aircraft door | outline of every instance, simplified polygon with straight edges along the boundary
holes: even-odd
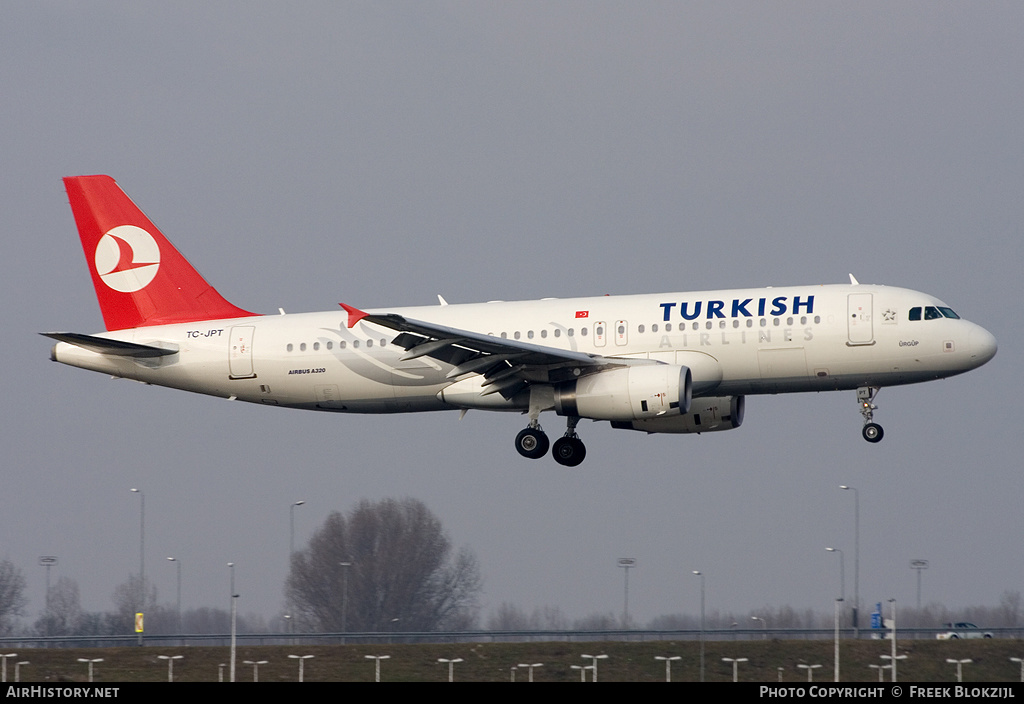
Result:
[[[233,379],[256,378],[253,366],[252,346],[255,326],[235,326],[230,329],[229,340],[229,378]]]
[[[872,302],[872,293],[855,293],[848,295],[848,345],[867,345],[874,344],[873,335]]]

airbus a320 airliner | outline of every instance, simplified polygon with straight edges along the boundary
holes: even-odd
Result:
[[[565,434],[553,442],[552,453],[558,464],[575,467],[587,453],[575,429],[582,418],[611,422],[612,427],[654,433],[700,433],[738,428],[743,423],[746,395],[855,389],[867,442],[880,442],[884,431],[873,420],[875,395],[881,387],[924,382],[960,374],[985,364],[998,350],[994,336],[932,296],[907,289],[861,284],[851,275],[849,285],[824,285],[449,305],[439,295],[439,305],[365,311],[343,303],[336,312],[258,315],[232,305],[207,283],[108,175],[66,177],[64,181],[107,330],[98,334],[43,333],[57,341],[50,356],[55,361],[141,382],[265,405],[349,413],[386,413],[481,409],[527,413],[528,425],[516,436],[515,447],[522,456],[535,459],[546,455],[550,443],[539,422],[542,411],[553,411],[567,420]]]

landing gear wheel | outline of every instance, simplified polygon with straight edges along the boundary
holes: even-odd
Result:
[[[562,437],[555,441],[552,449],[552,453],[555,461],[562,465],[572,467],[578,466],[586,458],[586,448],[582,441],[575,437]]]
[[[541,429],[528,427],[519,432],[516,438],[515,443],[516,448],[520,455],[527,458],[534,459],[538,459],[544,456],[547,452],[549,448],[549,439]]]
[[[876,443],[882,440],[884,433],[883,429],[880,425],[873,423],[868,423],[863,427],[862,434],[865,440],[872,443]]]

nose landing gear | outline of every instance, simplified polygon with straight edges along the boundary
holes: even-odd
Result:
[[[859,387],[857,390],[857,399],[861,407],[860,411],[864,419],[864,425],[862,431],[862,435],[865,440],[872,443],[876,443],[882,440],[884,433],[883,427],[873,422],[873,412],[878,407],[872,402],[880,389],[879,387]]]

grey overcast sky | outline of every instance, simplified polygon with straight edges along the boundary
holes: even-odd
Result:
[[[279,613],[287,561],[289,505],[295,500],[298,542],[333,512],[365,498],[415,496],[440,516],[454,543],[475,550],[485,579],[484,615],[501,603],[560,607],[570,618],[622,609],[621,556],[639,560],[629,582],[634,617],[700,610],[695,568],[706,573],[708,610],[745,610],[767,605],[828,610],[838,590],[838,563],[826,545],[845,550],[847,593],[852,592],[854,501],[840,483],[861,491],[861,602],[916,598],[911,558],[929,559],[923,599],[958,606],[996,603],[1004,590],[1024,590],[1020,380],[1024,189],[1024,4],[1017,2],[193,2],[8,0],[0,28],[0,199],[4,231],[0,269],[4,325],[0,552],[27,572],[33,618],[44,602],[40,555],[58,555],[57,575],[77,579],[87,609],[110,609],[112,589],[138,568],[139,501],[130,488],[146,492],[146,571],[168,603],[174,599],[174,555],[182,560],[184,607],[228,606],[227,561],[235,562],[243,612]],[[91,173],[110,173],[228,300],[258,312],[331,310],[342,300],[363,307],[491,300],[844,282],[846,277],[926,291],[997,335],[1001,351],[985,368],[945,381],[881,391],[877,419],[888,431],[877,447],[863,442],[854,392],[750,398],[741,430],[702,436],[646,436],[583,422],[588,461],[575,470],[519,458],[511,444],[523,418],[508,414],[349,416],[276,410],[145,386],[51,363],[42,330],[100,331],[103,326],[60,178]]]

